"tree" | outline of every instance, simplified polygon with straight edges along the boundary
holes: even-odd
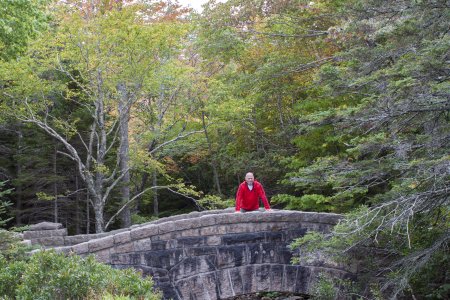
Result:
[[[66,151],[59,152],[74,161],[80,176],[86,184],[94,210],[96,222],[96,232],[105,230],[104,209],[112,191],[122,183],[124,187],[129,184],[126,180],[129,173],[126,124],[129,120],[131,107],[151,86],[152,71],[160,64],[159,56],[169,49],[174,49],[178,37],[183,34],[176,23],[153,22],[148,20],[146,15],[138,12],[145,12],[146,6],[130,5],[117,10],[112,10],[105,13],[98,12],[85,18],[82,11],[77,10],[62,14],[63,22],[43,39],[34,45],[29,57],[21,61],[23,69],[22,78],[11,75],[15,84],[10,89],[13,101],[13,114],[23,122],[32,123],[64,145]],[[60,103],[64,107],[70,103],[74,105],[69,115],[59,115],[53,114]],[[91,124],[86,133],[79,131],[78,123],[82,120]],[[73,144],[76,139],[82,143],[84,149],[79,149]],[[125,208],[129,199],[123,199],[122,203]],[[81,116],[80,111],[89,113]],[[112,153],[118,149],[117,154]]]
[[[449,105],[448,64],[449,53],[448,18],[450,8],[445,3],[437,1],[412,2],[408,1],[372,1],[360,0],[345,6],[344,13],[352,18],[342,25],[343,30],[336,37],[345,47],[345,51],[339,54],[337,63],[322,68],[319,83],[326,87],[324,96],[339,100],[345,98],[349,100],[346,105],[332,106],[326,111],[321,110],[306,117],[303,129],[308,132],[324,126],[334,126],[346,149],[336,154],[317,158],[312,165],[305,166],[290,174],[290,180],[303,186],[331,185],[331,199],[337,203],[356,200],[365,205],[347,215],[345,220],[328,236],[322,240],[309,236],[298,242],[322,247],[338,257],[340,252],[352,256],[362,251],[367,259],[376,258],[375,267],[368,271],[369,277],[384,276],[379,288],[384,298],[413,297],[443,297],[447,292],[448,273],[441,264],[448,260],[449,183],[450,177],[448,170]],[[433,291],[427,290],[426,285],[436,286]],[[439,268],[439,272],[433,273],[432,268]]]

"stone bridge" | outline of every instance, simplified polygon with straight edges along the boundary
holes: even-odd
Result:
[[[326,232],[341,219],[337,214],[274,210],[270,212],[252,212],[237,214],[229,209],[203,212],[197,212],[165,218],[156,221],[122,230],[98,235],[66,236],[63,229],[53,229],[54,235],[46,238],[42,230],[25,232],[24,237],[51,246],[51,239],[64,246],[56,247],[57,251],[72,252],[81,255],[93,254],[101,261],[117,268],[125,268],[132,267],[142,271],[143,275],[151,275],[157,287],[162,290],[166,299],[224,299],[243,294],[249,294],[264,291],[275,291],[308,294],[319,273],[327,273],[334,277],[349,278],[353,276],[348,270],[321,259],[320,255],[313,261],[299,265],[290,264],[292,253],[287,246],[291,241],[311,230],[322,232]]]

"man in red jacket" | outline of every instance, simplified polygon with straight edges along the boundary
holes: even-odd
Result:
[[[240,184],[236,196],[236,206],[235,208],[236,212],[242,212],[258,210],[259,208],[259,199],[262,199],[264,206],[266,211],[270,211],[270,207],[262,185],[254,179],[254,174],[250,172],[245,175],[245,181]]]

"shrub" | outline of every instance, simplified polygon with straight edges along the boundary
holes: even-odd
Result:
[[[113,300],[116,296],[122,299],[146,299],[155,300],[161,298],[160,294],[154,291],[151,278],[142,278],[140,274],[131,269],[123,270],[118,270],[98,262],[91,256],[84,258],[74,255],[66,255],[52,251],[42,251],[33,255],[26,261],[8,261],[0,255],[0,299],[84,299],[102,299],[106,297]]]

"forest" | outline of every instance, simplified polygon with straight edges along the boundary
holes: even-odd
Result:
[[[263,184],[272,208],[307,211],[340,213],[346,216],[330,235],[309,234],[291,246],[319,249],[337,259],[360,258],[362,252],[373,251],[380,261],[367,261],[367,278],[361,278],[362,285],[350,288],[334,282],[341,290],[338,299],[360,295],[359,299],[446,299],[450,293],[449,251],[450,227],[450,2],[446,0],[246,0],[208,1],[200,13],[170,0],[0,0],[0,216],[0,228],[13,230],[42,221],[60,222],[72,234],[99,233],[186,212],[233,207],[237,187],[250,171]]]

